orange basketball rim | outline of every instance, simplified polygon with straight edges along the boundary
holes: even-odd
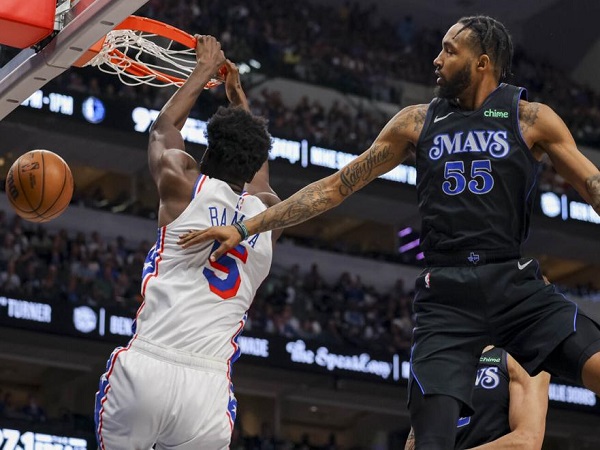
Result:
[[[149,78],[165,86],[172,85],[181,86],[186,80],[188,76],[170,74],[165,71],[149,66],[143,62],[132,58],[118,48],[107,48],[107,39],[110,33],[97,42],[89,49],[72,65],[76,67],[83,67],[91,63],[101,55],[101,60],[94,65],[104,64],[112,67],[118,72],[126,72],[130,78],[137,80],[137,84],[145,83],[144,79]],[[196,49],[196,38],[190,34],[175,27],[153,19],[136,16],[129,16],[112,30],[132,30],[166,38],[172,42],[176,42],[189,49]],[[222,83],[227,70],[223,66],[215,77],[208,82],[205,88],[212,88]],[[146,48],[145,43],[149,42],[144,39],[140,39],[136,42],[141,45],[142,53]],[[169,54],[169,50],[165,50],[165,54]]]

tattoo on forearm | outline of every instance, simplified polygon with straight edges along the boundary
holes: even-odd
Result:
[[[522,130],[522,133],[525,133],[528,129],[534,125],[538,117],[539,107],[539,103],[530,103],[524,108],[520,108],[520,117],[519,117]]]
[[[322,182],[317,182],[304,188],[295,194],[286,201],[269,208],[264,212],[256,230],[253,228],[253,232],[257,233],[268,230],[292,226],[307,220],[331,208],[333,204],[326,193]]]
[[[339,189],[339,193],[344,197],[352,194],[357,186],[363,182],[368,181],[374,169],[379,166],[387,162],[392,156],[392,152],[389,146],[380,147],[376,145],[369,152],[365,160],[352,163],[342,170],[340,174],[342,185]]]
[[[600,174],[589,177],[586,181],[586,186],[591,198],[591,205],[598,214],[600,214]]]
[[[252,233],[258,233],[268,230],[292,226],[305,221],[326,211],[340,202],[339,196],[346,197],[353,193],[356,189],[361,187],[368,183],[373,175],[374,170],[383,164],[388,163],[394,156],[392,150],[389,146],[375,145],[367,154],[365,158],[356,160],[351,163],[340,172],[341,184],[339,188],[339,195],[333,193],[327,187],[327,183],[323,180],[314,183],[304,188],[285,201],[269,208],[254,219],[250,219]]]

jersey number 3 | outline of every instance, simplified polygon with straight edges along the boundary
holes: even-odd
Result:
[[[461,194],[467,187],[470,192],[478,195],[485,194],[491,191],[494,185],[494,179],[492,175],[491,160],[476,160],[471,163],[470,179],[468,183],[464,175],[465,169],[463,161],[452,161],[446,162],[444,170],[444,176],[445,180],[442,184],[442,189],[445,194],[450,195],[456,195]]]
[[[216,261],[208,261],[211,267],[227,275],[223,279],[218,277],[213,269],[206,267],[203,269],[203,273],[207,280],[211,291],[223,299],[228,299],[234,297],[238,292],[241,281],[241,277],[237,261],[240,261],[243,265],[247,262],[248,250],[241,244],[228,251]],[[210,252],[212,254],[220,244],[216,241]]]

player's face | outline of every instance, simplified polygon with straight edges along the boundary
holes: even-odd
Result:
[[[471,66],[469,63],[465,63],[461,69],[453,75],[449,75],[448,78],[438,78],[438,84],[434,90],[435,96],[448,99],[454,99],[459,97],[471,84]]]
[[[471,85],[472,77],[472,71],[475,66],[477,57],[472,48],[467,38],[471,32],[470,30],[464,30],[458,33],[464,26],[461,24],[456,24],[448,30],[442,41],[442,50],[434,60],[435,72],[437,78],[436,82],[435,95],[439,97],[452,99],[458,97]]]

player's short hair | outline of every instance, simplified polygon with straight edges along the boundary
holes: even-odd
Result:
[[[500,22],[493,18],[483,15],[462,17],[457,23],[464,25],[457,35],[466,29],[473,31],[469,37],[471,45],[489,56],[496,70],[496,74],[499,79],[504,79],[511,75],[511,70],[513,54],[513,46],[512,39],[505,26]]]
[[[209,145],[200,164],[200,171],[209,176],[227,181],[237,181],[250,182],[256,173],[267,159],[271,145],[271,136],[267,129],[267,122],[264,118],[254,115],[240,107],[228,106],[230,107],[220,107],[214,115],[209,119],[205,134]]]

